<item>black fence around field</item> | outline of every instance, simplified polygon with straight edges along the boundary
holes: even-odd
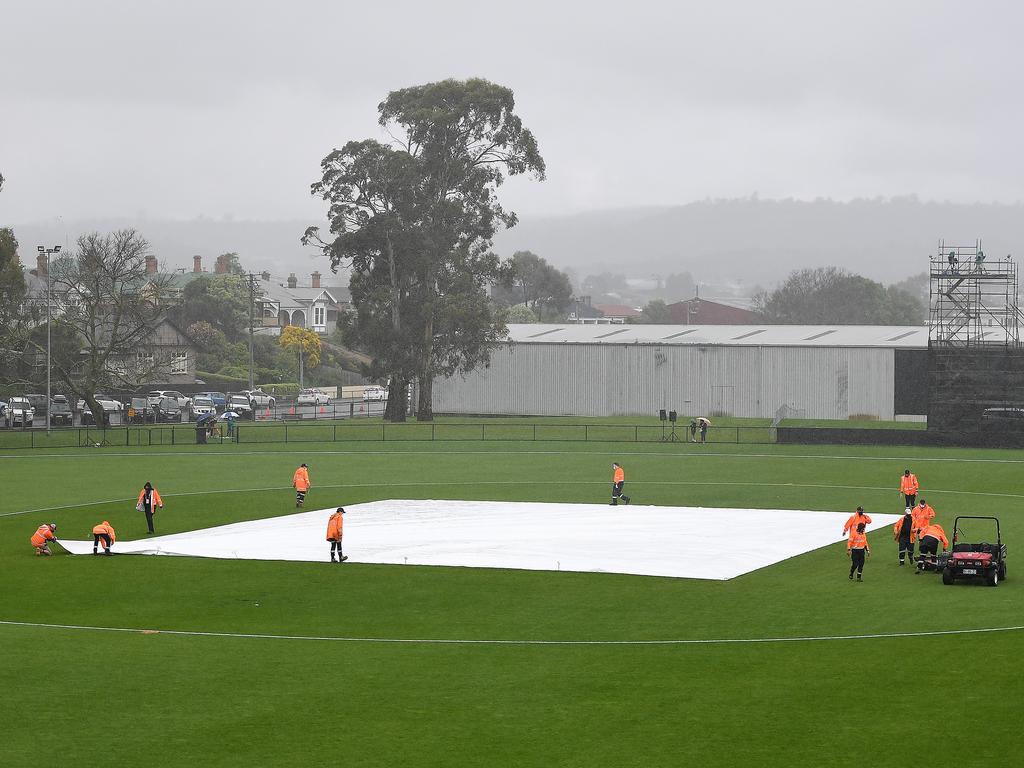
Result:
[[[673,431],[659,425],[595,424],[516,424],[499,421],[482,423],[418,422],[394,423],[361,421],[311,422],[239,423],[230,435],[224,423],[217,433],[204,435],[206,443],[214,445],[335,442],[344,441],[382,442],[480,441],[685,443],[691,441],[688,430]],[[113,427],[109,428],[85,427],[54,429],[48,434],[44,429],[0,430],[0,449],[58,448],[119,446],[134,447],[192,445],[198,442],[195,424],[181,425]],[[766,426],[718,426],[707,429],[706,444],[766,444],[776,442],[777,429]]]

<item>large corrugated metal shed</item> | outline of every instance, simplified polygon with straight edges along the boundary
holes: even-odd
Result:
[[[927,375],[919,357],[928,346],[928,327],[879,326],[713,325],[632,325],[510,324],[507,340],[493,352],[490,365],[467,374],[434,380],[434,411],[449,413],[584,415],[589,416],[652,414],[665,407],[691,416],[721,414],[750,417],[771,417],[784,405],[813,418],[846,419],[853,414],[891,420],[897,413],[918,414],[924,410],[896,410],[897,354],[911,363],[900,376],[913,378]]]
[[[515,343],[640,344],[677,345],[860,347],[903,349],[927,349],[929,329],[925,326],[855,326],[755,325],[732,326],[714,325],[652,325],[510,324],[508,340]]]

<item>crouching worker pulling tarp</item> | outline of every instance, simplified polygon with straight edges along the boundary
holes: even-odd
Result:
[[[54,534],[58,526],[54,523],[40,525],[31,538],[31,545],[35,547],[37,556],[41,555],[50,556],[53,555],[48,546],[49,542],[58,542]]]
[[[937,524],[932,524],[923,528],[920,533],[919,546],[920,557],[918,563],[918,573],[922,570],[937,570],[940,566],[938,554],[938,546],[941,541],[943,554],[947,551],[949,544],[948,540],[941,525]]]
[[[97,556],[99,544],[103,542],[104,555],[111,555],[111,548],[116,539],[116,534],[109,522],[104,520],[101,524],[94,526],[92,530],[94,538],[93,547],[93,554]]]

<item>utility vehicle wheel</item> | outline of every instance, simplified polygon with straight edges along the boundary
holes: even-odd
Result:
[[[991,574],[987,577],[986,581],[988,585],[994,587],[998,586],[999,582],[999,576],[998,569],[992,569]]]
[[[944,585],[950,585],[954,583],[954,578],[951,570],[947,568],[942,571],[942,581]]]

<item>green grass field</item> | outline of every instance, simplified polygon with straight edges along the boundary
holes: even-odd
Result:
[[[1024,745],[1016,711],[1024,681],[1022,631],[932,635],[918,633],[1024,626],[1024,575],[1012,559],[1024,537],[1024,451],[573,442],[361,442],[7,451],[0,458],[0,613],[2,621],[164,631],[124,632],[0,624],[0,765],[314,766],[318,765],[629,766],[900,765],[967,754],[957,765],[1014,764]],[[294,512],[289,478],[298,462],[309,462],[314,483],[308,508],[390,498],[437,498],[598,502],[606,500],[611,459],[624,464],[633,503],[710,506],[899,512],[898,475],[910,465],[948,532],[955,514],[998,514],[1011,555],[1008,581],[995,589],[965,584],[943,587],[938,577],[899,568],[890,535],[876,531],[863,585],[847,581],[845,547],[836,544],[726,582],[577,573],[133,557],[35,557],[27,539],[39,524],[54,520],[65,538],[86,538],[93,524],[109,518],[121,539],[139,538],[146,528],[133,500],[145,480],[155,482],[168,506],[156,517],[159,534]],[[168,630],[237,634],[376,639],[603,641],[596,644],[439,644],[168,634]],[[908,636],[759,643],[643,644],[631,641],[826,637],[893,633]],[[628,508],[609,509],[609,535]]]

